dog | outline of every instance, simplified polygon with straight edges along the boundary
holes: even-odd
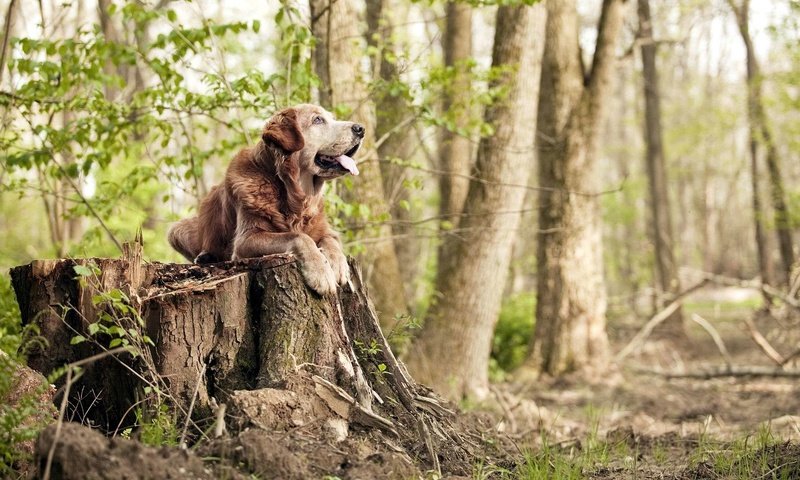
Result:
[[[308,286],[321,295],[336,292],[337,286],[348,283],[350,271],[338,234],[329,226],[324,213],[322,189],[325,182],[349,173],[357,176],[359,172],[353,157],[360,147],[366,130],[358,123],[336,120],[331,113],[316,105],[302,104],[279,111],[270,118],[263,129],[261,139],[255,146],[241,150],[229,165],[223,182],[213,188],[201,203],[197,216],[179,221],[168,231],[168,241],[175,250],[194,263],[203,264],[290,252],[299,260],[301,272]]]

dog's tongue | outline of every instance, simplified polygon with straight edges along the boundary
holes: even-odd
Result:
[[[352,175],[359,175],[359,171],[354,160],[350,157],[346,155],[341,155],[333,159],[338,162],[341,166],[348,170]]]

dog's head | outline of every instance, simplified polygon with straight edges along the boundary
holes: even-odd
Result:
[[[271,117],[264,128],[262,138],[265,144],[277,147],[297,162],[296,166],[299,172],[308,172],[315,176],[326,180],[338,177],[349,172],[356,176],[359,172],[353,157],[360,147],[365,131],[364,127],[356,123],[336,120],[330,112],[316,105],[304,104],[282,110]]]

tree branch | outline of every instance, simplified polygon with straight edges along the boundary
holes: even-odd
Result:
[[[598,28],[597,41],[588,83],[590,107],[592,111],[596,111],[600,95],[603,91],[603,85],[610,80],[612,64],[615,60],[615,48],[618,35],[622,25],[625,0],[604,0]]]

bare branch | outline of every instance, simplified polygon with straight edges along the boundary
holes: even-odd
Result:
[[[779,366],[785,365],[785,358],[776,350],[758,330],[751,318],[748,318],[745,322],[745,324],[751,337],[763,352],[774,362]]]
[[[619,362],[641,347],[644,342],[650,335],[654,329],[672,315],[682,304],[684,299],[689,295],[707,284],[708,280],[704,279],[680,293],[675,298],[668,306],[651,318],[639,332],[634,337],[615,357],[615,361]]]

